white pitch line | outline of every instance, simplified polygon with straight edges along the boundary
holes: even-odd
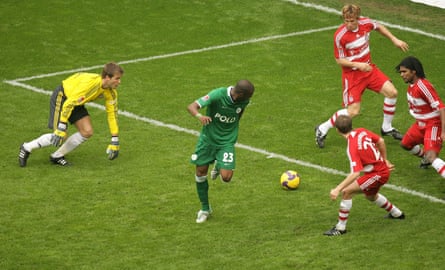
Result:
[[[268,158],[274,158],[299,165],[312,168],[323,172],[335,175],[346,176],[347,173],[334,169],[303,161],[291,158],[284,155],[271,152],[243,144],[237,143],[236,147],[260,154],[264,155]],[[169,124],[143,116],[140,116],[130,112],[119,110],[118,114],[137,121],[145,122],[158,127],[162,127],[181,132],[187,133],[195,136],[199,136],[199,131],[184,128],[174,124]],[[408,189],[403,187],[390,184],[386,184],[384,187],[400,192],[426,199],[430,201],[445,204],[445,200],[440,199],[420,192]],[[53,92],[21,83],[13,83],[13,81],[7,81],[15,86],[21,87],[42,94],[51,95]],[[88,103],[87,106],[96,108],[103,111],[105,110],[105,106],[95,103]]]
[[[197,49],[154,56],[144,58],[140,58],[132,60],[122,61],[118,64],[130,64],[149,61],[168,58],[185,55],[192,54],[221,49],[255,43],[278,39],[303,35],[326,31],[335,29],[339,26],[329,26],[321,28],[289,33],[258,38],[242,41],[208,47]],[[11,81],[4,81],[8,83],[11,82],[19,82],[48,77],[85,71],[102,68],[104,65],[97,65],[93,66],[63,71],[45,74],[42,74],[29,77],[22,78],[18,78]]]
[[[437,34],[430,33],[422,30],[412,28],[399,25],[377,20],[380,23],[386,26],[408,32],[416,33],[422,35],[440,40],[445,41],[445,36]],[[293,4],[301,6],[318,10],[328,13],[336,14],[337,15],[341,15],[341,12],[335,9],[315,4],[309,3],[301,2],[297,0],[283,0],[283,1],[292,3]]]
[[[331,26],[322,28],[271,36],[259,38],[238,42],[198,49],[191,50],[180,52],[137,59],[120,62],[120,64],[128,64],[167,58],[191,54],[237,46],[276,39],[284,38],[330,30],[337,28],[339,26]],[[324,172],[332,174],[345,176],[347,173],[307,162],[287,157],[283,155],[271,152],[261,149],[238,143],[235,146],[264,155],[269,158],[275,158],[299,165],[312,168]],[[76,69],[33,76],[24,78],[20,78],[13,80],[5,80],[4,82],[8,84],[30,90],[37,93],[51,95],[53,91],[38,88],[21,82],[35,79],[49,77],[101,68],[102,65]],[[199,131],[187,129],[173,124],[169,124],[156,120],[134,114],[130,112],[118,110],[118,114],[139,121],[145,122],[156,126],[163,127],[197,136],[199,136]],[[426,199],[430,201],[445,204],[445,201],[429,195],[402,187],[386,184],[385,187],[401,192]],[[105,111],[105,107],[96,103],[88,103],[87,105]]]

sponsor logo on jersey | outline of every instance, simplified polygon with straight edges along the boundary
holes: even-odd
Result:
[[[218,119],[220,122],[227,123],[232,123],[236,122],[237,118],[235,117],[230,117],[219,114],[221,113],[216,113],[214,117],[216,118],[214,119]]]

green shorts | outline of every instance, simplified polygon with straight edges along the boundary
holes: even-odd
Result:
[[[190,162],[198,166],[209,165],[213,163],[216,159],[217,165],[216,163],[218,169],[235,170],[235,147],[233,144],[221,146],[215,146],[201,140],[199,140],[196,146],[195,152],[191,156]]]

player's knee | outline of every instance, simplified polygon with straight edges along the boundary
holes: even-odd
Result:
[[[233,171],[225,171],[221,170],[221,174],[220,176],[222,180],[222,181],[226,182],[230,182],[232,178],[233,174]]]
[[[352,199],[354,193],[348,190],[343,190],[342,197],[343,200],[348,200]]]
[[[221,174],[221,179],[225,182],[230,182],[232,178],[232,176],[222,176]]]
[[[359,110],[350,110],[352,111],[348,112],[349,116],[352,118],[356,117],[359,113]]]
[[[352,118],[353,118],[359,114],[360,112],[360,105],[358,104],[353,104],[349,106],[348,106],[347,110],[347,114]]]
[[[88,139],[88,138],[92,137],[94,132],[92,128],[91,129],[87,129],[79,130],[79,131],[82,136],[83,137]]]
[[[387,98],[397,98],[398,94],[397,90],[393,84],[389,81],[387,81],[383,86],[381,90],[381,94],[382,94]]]
[[[397,90],[395,88],[394,90],[389,92],[386,96],[388,98],[397,98],[398,94]]]
[[[392,86],[393,87],[391,87],[387,89],[384,90],[386,91],[383,91],[383,95],[387,98],[397,98],[398,94],[397,90]]]
[[[205,179],[207,176],[208,170],[208,166],[197,166],[196,169],[196,177],[203,177],[201,178],[200,179],[200,180]]]
[[[349,110],[347,111],[349,116],[352,118],[356,117],[360,112],[360,108],[358,107],[352,107],[347,109]]]

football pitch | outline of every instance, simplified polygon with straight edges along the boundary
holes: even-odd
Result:
[[[116,5],[104,1],[67,3],[57,1],[14,4],[11,0],[2,3],[2,58],[4,62],[1,68],[2,143],[0,214],[0,269],[420,269],[440,269],[445,261],[440,248],[445,239],[442,227],[444,212],[445,181],[432,169],[424,170],[418,168],[419,161],[400,148],[397,141],[386,139],[389,159],[397,166],[383,193],[407,214],[407,220],[395,221],[383,219],[385,212],[359,196],[355,197],[346,235],[331,240],[321,234],[336,222],[339,201],[331,202],[328,193],[348,172],[345,141],[333,131],[329,133],[324,150],[314,144],[314,126],[328,118],[341,104],[340,70],[333,59],[332,36],[340,21],[338,15],[343,2],[319,1],[179,1],[123,1]],[[33,151],[26,169],[17,165],[18,148],[23,141],[30,140],[45,132],[49,95],[62,79],[77,71],[99,72],[103,64],[112,60],[118,62],[126,69],[119,91],[121,153],[117,160],[107,161],[105,151],[109,138],[104,108],[100,102],[88,105],[96,135],[66,157],[75,165],[68,168],[55,167],[48,162],[51,148]],[[199,123],[186,112],[186,105],[214,88],[231,85],[243,77],[250,80],[256,85],[256,92],[241,122],[237,151],[237,168],[232,183],[211,182],[209,194],[214,214],[205,224],[195,224],[195,217],[199,207],[194,180],[194,167],[188,163],[200,130]],[[443,62],[445,36],[443,10],[399,0],[382,9],[379,1],[359,1],[365,15],[385,23],[396,36],[410,44],[410,55],[415,55],[423,62],[428,78],[442,94],[444,89]],[[406,86],[393,69],[406,55],[377,33],[371,35],[374,62],[391,77],[400,93],[394,125],[404,132],[413,121],[407,110]],[[382,119],[382,97],[367,91],[364,97],[361,114],[353,123],[378,132]],[[298,171],[302,179],[300,189],[289,192],[279,187],[279,175],[288,168]],[[98,15],[95,10],[99,5],[104,9]]]

